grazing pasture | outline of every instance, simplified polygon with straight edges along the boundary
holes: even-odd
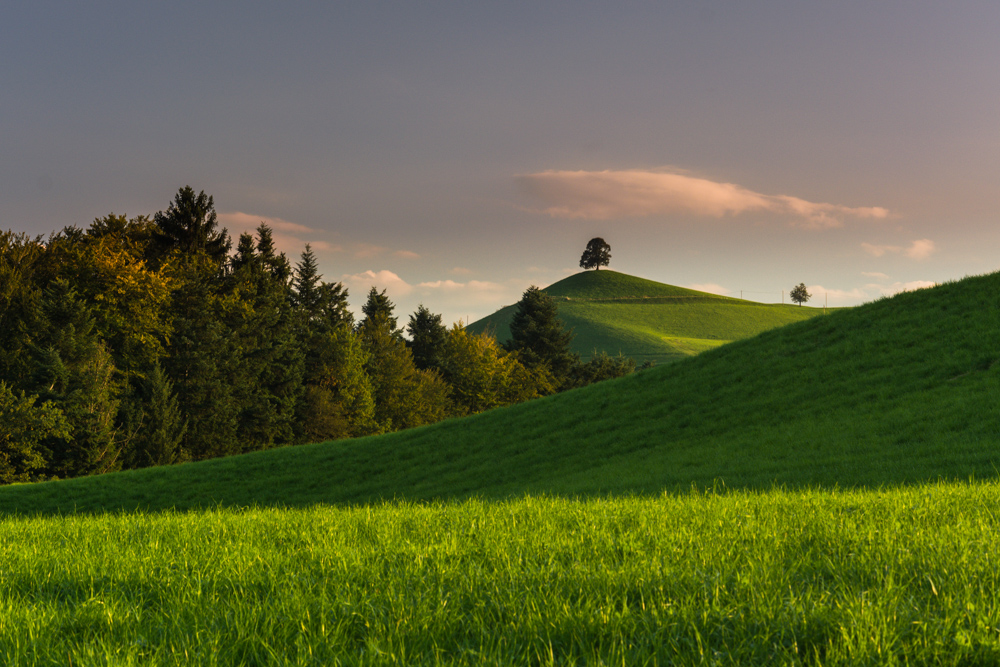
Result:
[[[571,347],[586,360],[596,352],[605,352],[612,356],[621,355],[634,358],[640,365],[645,362],[662,363],[679,360],[732,341],[750,337],[770,329],[823,314],[824,308],[798,307],[788,304],[767,304],[721,296],[660,283],[609,270],[600,270],[575,274],[543,289],[557,302],[560,319],[576,334]],[[492,331],[500,342],[510,338],[509,323],[517,306],[508,306],[468,326],[473,332]]]
[[[1000,455],[1000,276],[994,273],[902,295],[772,330],[679,362],[528,403],[385,436],[266,451],[211,461],[0,489],[0,661],[9,664],[317,665],[336,664],[789,664],[996,664],[1000,662],[999,465]]]

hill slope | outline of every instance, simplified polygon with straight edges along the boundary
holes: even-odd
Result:
[[[822,314],[822,309],[775,304],[763,304],[706,293],[656,282],[609,270],[576,273],[544,289],[558,304],[560,319],[576,334],[572,348],[586,359],[596,350],[633,357],[638,362],[650,361],[662,363],[699,353],[731,341],[749,337],[767,330]],[[471,332],[492,331],[501,342],[510,338],[509,323],[517,306],[512,305],[469,325]]]
[[[991,274],[895,297],[784,327],[675,363],[596,385],[504,409],[385,436],[261,452],[219,460],[59,482],[0,488],[0,512],[38,512],[260,504],[292,505],[367,502],[382,498],[499,497],[527,492],[568,494],[651,493],[722,483],[730,488],[768,488],[773,485],[875,486],[947,478],[994,477],[1000,463],[1000,339],[1000,274]]]

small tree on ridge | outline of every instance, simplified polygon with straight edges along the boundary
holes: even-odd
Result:
[[[806,291],[807,289],[803,282],[791,290],[790,295],[791,300],[801,306],[803,302],[807,302],[812,295]]]

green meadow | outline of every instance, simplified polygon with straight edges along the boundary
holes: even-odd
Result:
[[[1,489],[0,660],[9,664],[200,664],[239,665],[414,664],[809,664],[1000,664],[998,537],[1000,434],[1000,275],[991,273],[810,318],[622,378],[511,407],[384,436],[265,451],[237,457]]]
[[[671,495],[583,500],[529,497],[496,502],[396,503],[337,508],[221,510],[7,519],[3,525],[0,625],[0,659],[4,664],[73,665],[732,665],[996,664],[1000,657],[998,485],[951,483],[877,491],[814,490]]]
[[[786,304],[765,304],[726,297],[664,284],[609,270],[577,273],[544,289],[556,301],[563,324],[576,334],[571,348],[586,359],[601,351],[613,356],[621,355],[634,358],[640,365],[645,362],[665,363],[700,353],[731,341],[751,337],[769,329],[804,320],[824,313],[824,309]],[[473,332],[490,331],[502,342],[510,337],[509,324],[517,306],[508,306],[468,326]]]

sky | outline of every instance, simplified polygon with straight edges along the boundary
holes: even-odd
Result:
[[[588,240],[600,236],[612,246],[610,268],[652,280],[765,302],[779,302],[800,281],[814,294],[810,305],[845,306],[998,268],[1000,192],[1000,3],[990,0],[805,3],[800,0],[629,2],[183,2],[39,2],[7,5],[0,14],[0,228],[41,235],[112,213],[134,216],[164,210],[185,184],[213,196],[220,221],[234,236],[267,221],[293,264],[310,242],[326,281],[347,284],[356,313],[372,285],[387,291],[403,321],[421,303],[450,322],[475,320],[519,299],[527,285],[545,286],[575,272]]]

